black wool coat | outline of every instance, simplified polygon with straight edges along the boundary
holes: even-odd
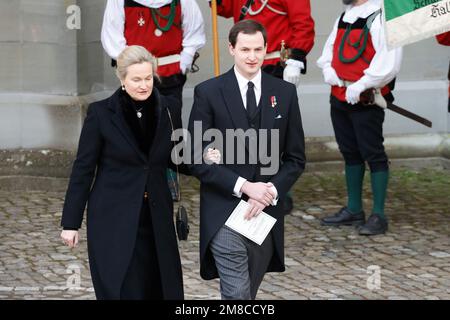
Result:
[[[181,265],[173,219],[173,204],[166,177],[166,169],[171,164],[170,153],[174,145],[171,139],[172,130],[167,109],[170,109],[175,129],[181,127],[181,108],[179,102],[163,96],[154,87],[151,98],[155,120],[153,142],[147,155],[142,151],[141,144],[135,137],[134,130],[127,124],[122,106],[120,89],[107,99],[94,103],[89,106],[82,130],[77,154],[66,195],[61,223],[62,227],[80,228],[87,202],[87,241],[91,274],[97,299],[120,299],[120,291],[134,248],[144,192],[146,188],[150,198],[148,202],[150,208],[164,299],[183,299],[183,286]]]
[[[203,140],[196,135],[195,124],[201,123],[201,129],[197,134],[204,135],[206,131],[212,128],[219,130],[224,138],[223,146],[227,145],[227,130],[241,129],[247,131],[250,126],[233,68],[223,75],[206,81],[196,86],[194,92],[194,102],[189,121],[189,128],[194,144],[192,156],[194,163],[189,166],[191,173],[201,181],[200,206],[200,273],[205,280],[219,277],[209,244],[216,233],[224,224],[241,199],[233,195],[233,190],[239,176],[253,182],[272,182],[277,189],[279,198],[283,199],[304,170],[306,161],[305,156],[304,136],[296,86],[262,72],[261,97],[259,107],[261,116],[260,129],[278,129],[280,139],[272,141],[269,134],[267,150],[271,150],[271,144],[277,144],[278,152],[270,156],[281,164],[276,173],[262,175],[260,169],[267,166],[259,162],[253,165],[248,161],[240,164],[237,154],[238,146],[243,145],[248,160],[250,151],[247,145],[248,140],[236,139],[234,152],[228,157],[227,150],[221,150],[223,163],[210,165],[197,158],[195,150],[207,148],[212,143],[207,139]],[[285,270],[284,259],[284,215],[281,201],[275,206],[266,207],[264,211],[278,220],[272,230],[275,251],[267,270],[269,272],[281,272]]]

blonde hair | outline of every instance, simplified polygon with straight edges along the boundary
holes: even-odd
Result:
[[[145,48],[141,46],[136,45],[132,45],[125,48],[120,54],[117,59],[117,64],[116,75],[120,80],[124,80],[126,78],[127,72],[128,67],[132,65],[147,62],[151,63],[153,68],[153,75],[158,78],[156,71],[157,67],[157,63],[155,57]]]

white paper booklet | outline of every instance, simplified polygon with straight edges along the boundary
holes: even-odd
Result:
[[[277,220],[263,211],[258,216],[253,218],[250,220],[245,220],[244,217],[247,212],[249,204],[245,201],[241,200],[225,223],[225,225],[237,232],[243,235],[259,245],[261,245],[276,222]]]

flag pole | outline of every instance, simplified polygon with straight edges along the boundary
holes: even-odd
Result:
[[[214,63],[214,73],[217,77],[220,73],[219,52],[218,32],[217,21],[217,1],[215,0],[211,0],[212,26],[213,45]]]

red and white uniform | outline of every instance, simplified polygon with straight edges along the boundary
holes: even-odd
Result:
[[[450,46],[450,30],[449,32],[443,33],[439,35],[436,36],[437,41],[438,41],[441,45]],[[449,68],[449,72],[448,77],[450,82],[450,67]],[[448,89],[449,96],[450,98],[450,83],[449,84],[449,91]],[[450,99],[449,101],[449,111],[450,109]]]
[[[382,26],[382,14],[378,14],[373,21],[369,31],[367,46],[361,57],[355,61],[350,63],[344,63],[340,60],[339,49],[343,37],[348,25],[351,24],[351,31],[349,35],[349,39],[350,43],[357,43],[363,30],[361,24],[364,24],[368,17],[380,9],[379,2],[370,0],[362,5],[355,6],[351,5],[346,7],[344,14],[337,19],[325,45],[321,57],[317,60],[317,65],[322,69],[325,79],[327,79],[327,74],[335,72],[339,79],[359,84],[362,90],[370,88],[380,88],[383,95],[389,94],[389,89],[386,85],[393,80],[399,71],[402,58],[402,47],[388,51],[386,43],[384,29]],[[332,95],[341,101],[346,101],[346,87],[342,86],[332,85]],[[354,57],[360,46],[356,48],[349,45],[347,40],[342,51],[345,58],[349,58]]]
[[[436,36],[437,42],[443,45],[450,46],[450,31],[449,31]]]
[[[252,19],[262,24],[266,29],[268,37],[268,43],[267,54],[281,50],[281,43],[284,39],[287,48],[297,49],[300,56],[298,60],[305,62],[306,56],[310,51],[314,44],[314,21],[311,16],[311,8],[309,0],[254,0],[249,11],[243,19]],[[238,23],[241,12],[241,8],[246,4],[247,0],[218,0],[218,15],[228,18],[233,17],[234,21]],[[280,58],[266,60],[264,64],[276,64]]]
[[[191,66],[195,52],[204,46],[206,41],[205,37],[203,17],[195,0],[180,0],[175,12],[174,23],[168,31],[160,32],[157,27],[152,17],[151,8],[160,10],[161,15],[166,16],[170,14],[172,0],[108,0],[104,15],[101,37],[102,44],[106,52],[112,59],[116,59],[126,46],[133,45],[139,45],[143,46],[156,57],[160,58],[157,71],[160,76],[165,77],[180,73]],[[156,16],[161,27],[166,26],[167,20]]]

